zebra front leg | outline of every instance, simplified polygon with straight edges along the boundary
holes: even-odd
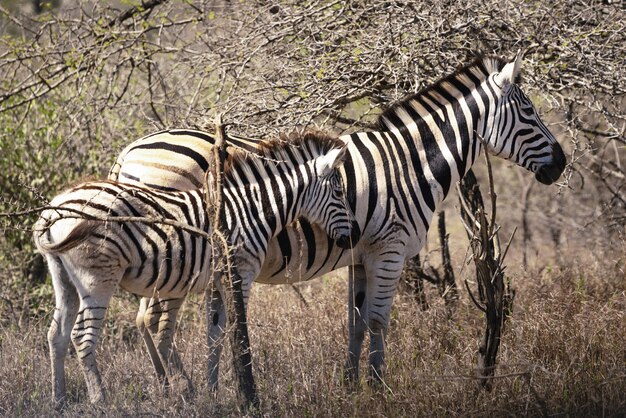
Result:
[[[148,330],[151,340],[156,348],[161,366],[165,370],[166,377],[164,380],[166,387],[176,386],[177,388],[183,386],[182,390],[189,395],[193,395],[194,391],[192,382],[184,370],[182,362],[176,350],[174,343],[174,338],[176,327],[177,315],[184,300],[183,298],[171,299],[162,299],[152,298],[149,305],[146,310],[144,318],[144,323]]]
[[[376,385],[382,383],[385,364],[385,342],[393,300],[395,296],[398,282],[404,263],[404,258],[394,251],[388,250],[381,259],[386,261],[372,259],[370,264],[366,266],[367,282],[367,317],[370,339],[369,361],[370,369],[370,384]]]
[[[366,279],[365,270],[362,265],[349,266],[349,274],[348,281],[349,285],[348,302],[348,330],[349,334],[348,357],[344,371],[344,377],[347,383],[353,384],[358,381],[359,369],[359,361],[363,342],[367,325],[367,318]]]
[[[75,322],[77,316],[79,305],[79,300],[77,292],[59,258],[47,255],[48,266],[52,277],[52,281],[55,293],[55,309],[50,327],[48,333],[48,338],[51,362],[52,374],[53,396],[56,408],[59,408],[63,406],[66,400],[64,364],[70,341],[72,328]]]
[[[146,317],[146,312],[149,306],[153,304],[152,299],[143,296],[140,300],[140,304],[136,319],[136,325],[144,342],[147,349],[160,384],[164,387],[168,387],[168,383],[165,369],[159,356],[151,335],[146,324],[148,320]]]
[[[375,319],[371,319],[369,322],[370,342],[369,358],[370,370],[369,368],[370,376],[369,383],[375,385],[379,384],[383,382],[383,375],[385,367],[385,342],[387,334],[388,322],[386,324]]]
[[[208,362],[209,386],[212,391],[216,392],[218,388],[219,361],[223,347],[223,338],[226,321],[226,312],[222,294],[222,287],[218,280],[210,288],[209,294],[206,300],[207,305],[208,327],[208,345],[209,349]]]

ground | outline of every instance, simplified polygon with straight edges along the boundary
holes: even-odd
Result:
[[[465,294],[455,309],[449,313],[434,289],[427,289],[431,308],[423,313],[408,293],[396,297],[387,345],[388,368],[384,387],[373,390],[362,381],[356,391],[344,386],[341,379],[347,339],[345,302],[347,291],[345,270],[298,286],[303,299],[289,286],[256,286],[252,295],[249,318],[254,365],[263,416],[538,416],[553,415],[576,416],[623,416],[626,412],[626,310],[625,283],[621,265],[599,262],[595,265],[530,268],[527,272],[510,271],[517,294],[513,314],[507,325],[499,353],[496,383],[491,393],[482,390],[473,377],[478,343],[482,334],[483,318]],[[66,361],[70,404],[61,415],[239,416],[232,372],[224,355],[219,394],[215,399],[205,385],[207,348],[201,297],[187,302],[176,341],[197,390],[195,399],[183,399],[176,393],[165,394],[158,386],[148,356],[133,326],[137,301],[121,293],[111,307],[107,329],[98,350],[100,368],[109,398],[105,407],[90,406],[81,372],[73,353]],[[0,330],[0,413],[5,416],[38,416],[54,414],[50,400],[50,376],[46,334],[49,316],[18,330],[14,325]]]

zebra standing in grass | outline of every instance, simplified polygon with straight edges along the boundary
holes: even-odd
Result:
[[[362,235],[358,245],[350,251],[339,248],[321,229],[302,221],[299,228],[287,226],[269,245],[265,263],[257,281],[264,283],[291,283],[316,277],[344,266],[350,266],[348,312],[349,344],[345,375],[351,381],[358,379],[358,362],[366,330],[370,333],[369,371],[374,380],[380,379],[384,361],[384,342],[392,303],[405,259],[417,254],[424,245],[432,216],[451,188],[471,167],[479,155],[484,143],[491,153],[512,161],[532,172],[540,183],[550,184],[557,180],[564,169],[566,160],[560,145],[540,119],[535,109],[518,84],[521,60],[519,55],[511,62],[495,56],[483,56],[421,91],[392,106],[379,117],[379,132],[361,132],[341,137],[349,146],[349,156],[342,171],[350,206],[356,217]],[[204,169],[188,156],[205,154],[213,140],[210,135],[191,131],[167,131],[138,141],[128,146],[116,163],[112,176],[172,188],[184,187],[185,177],[201,178]],[[211,341],[217,341],[222,333],[224,310],[220,295],[215,293],[212,302]],[[143,302],[138,317],[146,324],[162,320],[163,309],[149,309],[160,304]],[[218,348],[209,356],[210,384],[215,388],[217,384]],[[156,164],[176,166],[175,170],[150,171]],[[241,146],[254,148],[254,141],[233,139]],[[193,142],[202,136],[206,141],[203,147],[194,150]]]
[[[78,354],[92,402],[103,401],[104,393],[95,357],[95,347],[110,299],[118,285],[133,294],[165,300],[169,298],[181,299],[190,292],[203,292],[209,283],[212,262],[209,242],[205,236],[192,233],[189,228],[208,233],[211,229],[202,189],[183,192],[159,191],[141,186],[108,181],[85,183],[67,190],[53,199],[48,210],[43,211],[34,228],[34,239],[39,250],[47,259],[55,290],[56,308],[48,336],[51,356],[54,399],[60,404],[65,398],[64,361],[71,338]],[[319,225],[340,245],[347,246],[355,219],[346,206],[338,170],[347,154],[346,144],[337,139],[310,132],[260,144],[261,157],[239,152],[229,156],[225,164],[223,186],[224,222],[236,277],[249,287],[261,269],[269,240],[300,215]],[[139,217],[157,220],[149,223],[123,222],[123,217]],[[174,221],[184,222],[188,229],[172,226]],[[162,361],[167,362],[170,354],[161,350]],[[162,324],[153,323],[154,331]],[[173,341],[167,340],[168,349]]]

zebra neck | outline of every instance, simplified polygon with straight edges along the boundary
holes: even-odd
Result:
[[[287,226],[291,224],[297,219],[303,215],[303,202],[307,199],[302,191],[306,186],[298,180],[297,190],[286,188],[286,195],[281,196],[275,195],[276,209],[272,211],[269,205],[263,203],[263,208],[265,209],[264,216],[268,223],[268,238],[270,239],[275,237]],[[274,193],[279,192],[275,190]]]
[[[275,184],[271,184],[269,188],[262,182],[257,184],[233,187],[232,184],[224,188],[224,224],[232,238],[236,241],[240,240],[253,243],[254,250],[264,251],[270,239],[274,238],[285,226],[291,223],[300,216],[303,199],[303,187],[301,179],[294,176],[289,179],[283,175],[276,177],[276,181],[282,181],[284,187],[280,188]],[[292,189],[292,181],[296,181],[297,191]]]
[[[389,114],[385,115],[384,124],[389,130],[388,135],[392,135],[404,141],[410,155],[411,160],[419,162],[425,178],[429,185],[434,199],[440,201],[448,195],[452,186],[467,173],[480,154],[482,147],[481,138],[488,138],[490,128],[494,123],[492,112],[494,107],[493,100],[482,90],[472,90],[473,94],[466,95],[444,96],[432,91],[424,95],[419,95],[409,100]]]

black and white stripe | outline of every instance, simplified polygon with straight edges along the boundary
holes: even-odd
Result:
[[[55,400],[61,401],[65,398],[64,359],[71,338],[84,371],[91,400],[96,402],[105,398],[95,358],[95,347],[111,296],[119,286],[132,293],[156,300],[166,308],[161,313],[172,318],[163,323],[149,323],[147,329],[167,344],[155,348],[165,370],[180,368],[178,358],[170,358],[173,328],[168,329],[168,324],[173,324],[182,299],[190,292],[204,292],[209,283],[212,264],[212,250],[206,236],[211,232],[203,190],[179,191],[154,190],[140,185],[103,181],[83,183],[55,197],[36,223],[34,236],[38,249],[48,259],[56,297],[56,309],[49,333]],[[296,218],[302,216],[319,225],[336,241],[346,243],[350,239],[354,218],[347,208],[338,169],[347,154],[345,144],[337,139],[307,132],[259,145],[260,156],[238,153],[230,156],[225,163],[223,186],[224,220],[227,240],[232,249],[233,270],[247,289],[261,270],[269,240]],[[127,217],[149,219],[143,222],[131,221]]]
[[[357,219],[362,235],[360,242],[351,252],[338,247],[321,229],[302,221],[299,228],[287,227],[269,245],[266,261],[257,280],[264,283],[286,283],[309,279],[353,263],[349,283],[349,352],[346,366],[348,378],[355,379],[358,375],[358,361],[365,332],[369,330],[371,339],[370,354],[371,374],[379,379],[384,362],[384,337],[398,280],[406,258],[417,254],[424,244],[432,216],[452,187],[470,168],[477,159],[484,143],[493,154],[514,162],[535,173],[537,180],[546,184],[556,181],[565,167],[565,157],[559,144],[540,119],[533,105],[522,91],[518,83],[521,61],[519,56],[510,62],[498,57],[485,55],[420,92],[392,106],[380,116],[380,130],[376,132],[362,132],[340,137],[348,144],[350,155],[342,171],[349,203]],[[163,187],[179,187],[177,173],[169,173],[159,185]],[[140,173],[119,159],[120,172]],[[218,338],[222,333],[217,323],[211,337]],[[220,313],[224,308],[218,298],[213,307]],[[216,370],[217,361],[214,355],[210,360],[210,370]],[[186,172],[201,175],[199,168],[189,167]],[[181,145],[197,134],[191,132],[189,138],[179,137]],[[216,384],[217,374],[212,372],[211,383]],[[145,154],[135,160],[140,166]],[[134,152],[128,151],[124,158],[130,158]],[[254,148],[254,140],[246,143]],[[138,181],[143,181],[141,175],[136,175]]]
[[[209,168],[208,157],[215,142],[214,136],[205,132],[189,129],[174,129],[162,131],[148,135],[132,143],[121,152],[110,171],[108,179],[125,183],[138,183],[153,188],[163,190],[190,190],[203,187],[204,174]],[[241,150],[255,153],[261,141],[232,136],[228,136],[228,154]]]

